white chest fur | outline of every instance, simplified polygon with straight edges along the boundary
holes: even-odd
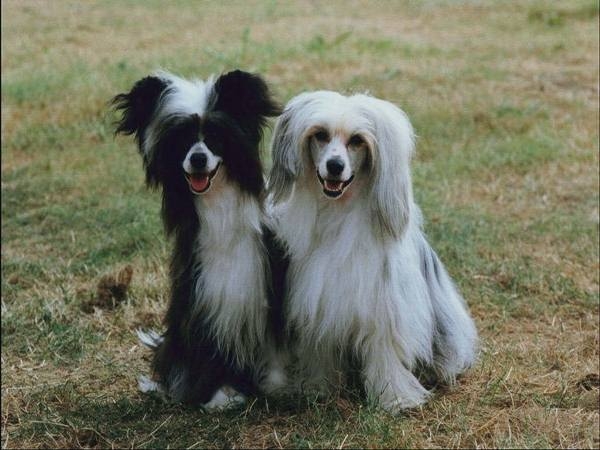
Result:
[[[196,309],[205,315],[220,348],[234,356],[241,362],[249,362],[253,357],[254,350],[264,340],[268,307],[266,292],[265,266],[266,262],[261,236],[261,212],[258,202],[248,196],[242,196],[236,188],[228,186],[219,189],[218,195],[206,198],[200,197],[196,200],[196,207],[200,220],[200,231],[196,241],[195,253],[197,268],[197,278],[195,282]]]
[[[284,237],[292,255],[287,281],[291,287],[287,308],[288,320],[300,330],[300,347],[317,349],[339,355],[340,344],[362,350],[360,346],[376,347],[378,341],[394,348],[399,358],[409,364],[417,357],[429,358],[431,346],[432,314],[425,281],[419,269],[416,245],[412,237],[420,232],[417,224],[409,224],[410,229],[401,240],[384,242],[374,234],[370,218],[365,212],[365,206],[358,202],[352,207],[338,207],[330,201],[320,208],[307,198],[305,207],[312,203],[313,209],[292,204],[279,211],[279,234]],[[302,203],[302,193],[297,191],[295,201]],[[297,211],[302,211],[305,215],[301,218]]]

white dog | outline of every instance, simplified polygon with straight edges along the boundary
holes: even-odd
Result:
[[[334,92],[319,91],[299,95],[289,102],[275,127],[272,150],[274,163],[269,184],[276,234],[288,251],[290,263],[287,279],[286,320],[293,336],[292,347],[304,382],[322,389],[339,381],[337,377],[358,365],[362,385],[368,396],[386,409],[393,411],[418,405],[425,401],[429,393],[414,375],[422,368],[451,384],[457,375],[473,364],[476,352],[477,332],[465,304],[436,254],[421,231],[421,213],[413,198],[409,165],[414,146],[413,130],[405,114],[391,103],[365,95],[344,96]]]

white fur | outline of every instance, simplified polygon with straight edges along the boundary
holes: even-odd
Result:
[[[136,333],[141,343],[147,347],[153,349],[158,347],[163,341],[163,337],[155,331],[153,330],[144,331],[139,328]]]
[[[263,392],[272,392],[286,385],[283,356],[275,347],[275,343],[267,333],[268,308],[267,291],[268,286],[266,253],[262,239],[261,221],[264,215],[258,200],[251,196],[242,194],[237,186],[227,181],[225,174],[220,171],[215,177],[215,189],[194,199],[200,223],[200,232],[196,240],[195,252],[200,276],[196,280],[196,312],[202,311],[221,350],[236,359],[240,365],[252,364],[263,369],[257,372],[264,374],[264,378],[258,381]],[[259,354],[254,353],[259,348]]]
[[[221,410],[231,408],[240,405],[244,404],[246,401],[246,397],[242,394],[227,386],[224,386],[217,391],[213,396],[211,400],[203,405],[203,409],[210,411]]]
[[[140,375],[138,379],[138,387],[140,391],[144,393],[153,392],[163,392],[163,389],[161,385],[148,377],[144,375]]]
[[[195,287],[197,300],[196,309],[202,308],[221,349],[237,358],[240,363],[252,362],[254,349],[264,345],[268,305],[267,300],[267,281],[265,277],[265,253],[261,239],[261,210],[258,201],[252,197],[241,193],[238,187],[224,180],[225,175],[219,172],[215,178],[215,189],[205,195],[197,196],[195,200],[196,207],[201,224],[195,247],[198,264],[202,264]]]
[[[475,358],[476,330],[463,301],[421,232],[421,214],[413,200],[409,168],[410,157],[413,151],[413,131],[404,113],[392,104],[364,95],[346,97],[336,93],[322,91],[300,95],[290,101],[276,127],[273,142],[274,166],[269,184],[276,231],[290,254],[286,316],[299,337],[294,348],[300,362],[301,381],[322,388],[337,381],[337,372],[343,369],[343,357],[353,352],[360,360],[367,393],[385,408],[391,410],[415,406],[426,400],[428,393],[413,374],[419,362],[431,367],[439,376],[451,382],[455,376],[473,363]],[[360,133],[366,142],[371,166],[353,167],[356,179],[343,195],[335,200],[326,198],[315,175],[320,166],[319,158],[328,152],[311,151],[311,132],[316,129],[327,129],[332,137]]]
[[[331,176],[327,168],[327,161],[338,159],[343,164],[344,168],[338,178],[342,181],[348,181],[352,175],[351,158],[352,154],[346,149],[346,145],[341,136],[335,135],[329,143],[321,145],[318,141],[311,146],[315,149],[313,159],[316,163],[316,169],[322,178],[328,178]]]
[[[193,242],[196,268],[194,309],[208,324],[220,350],[236,360],[239,365],[252,364],[259,368],[256,374],[264,375],[265,385],[264,389],[270,391],[285,383],[285,376],[281,371],[281,362],[267,331],[268,304],[267,300],[266,253],[263,247],[261,223],[263,212],[258,199],[242,192],[236,184],[227,178],[226,169],[220,169],[211,181],[211,189],[194,197],[195,207],[200,223],[199,234]],[[154,75],[169,84],[160,98],[156,110],[143,136],[142,149],[149,159],[165,129],[163,124],[170,119],[185,118],[197,113],[198,121],[211,106],[210,101],[214,99],[214,78],[210,77],[207,81],[183,79],[165,71],[159,71]],[[204,172],[213,172],[223,160],[213,152],[201,141],[189,148],[181,167],[188,175],[196,172],[189,161],[193,153],[203,153],[208,157]],[[203,406],[207,409],[218,409],[244,399],[241,394],[229,392],[223,388],[216,392],[211,401]],[[155,348],[161,344],[163,338],[152,330],[146,332],[138,330],[137,334],[141,342],[148,347]],[[143,392],[163,390],[160,385],[146,376],[140,376],[138,384]],[[171,382],[170,393],[178,393],[184,378],[183,372],[179,378]],[[256,361],[256,349],[260,352]]]
[[[241,405],[246,402],[246,397],[229,386],[224,386],[217,390],[210,401],[202,405],[203,409],[210,412],[213,411],[223,410]],[[164,389],[160,384],[143,375],[138,378],[138,388],[143,393],[156,392],[163,395],[166,400]]]
[[[222,162],[222,158],[214,153],[208,148],[204,142],[199,142],[191,147],[187,153],[185,158],[182,164],[183,169],[186,173],[190,174],[194,172],[194,168],[192,166],[190,161],[192,154],[196,153],[200,153],[206,155],[207,159],[206,169],[205,167],[204,172],[211,172],[217,168],[218,164]]]
[[[165,81],[170,85],[162,95],[152,120],[144,133],[142,149],[147,153],[152,152],[156,145],[160,137],[160,129],[156,126],[163,122],[166,118],[180,116],[185,117],[195,114],[202,116],[205,111],[210,107],[209,103],[214,85],[214,79],[212,77],[205,81],[199,79],[189,80],[184,79],[165,71],[156,71],[155,76]]]
[[[147,347],[154,350],[163,342],[164,338],[154,330],[143,331],[143,330],[137,328],[136,333],[140,342]],[[158,383],[145,375],[140,375],[138,378],[138,388],[142,393],[155,392],[164,393],[163,387]]]

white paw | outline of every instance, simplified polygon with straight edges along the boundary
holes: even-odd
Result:
[[[246,403],[246,398],[243,394],[239,393],[233,389],[226,386],[221,388],[216,392],[211,400],[203,405],[203,408],[208,411],[222,410],[234,407]]]
[[[379,400],[380,407],[388,412],[393,413],[398,413],[406,409],[417,407],[425,403],[428,399],[430,393],[424,390],[422,392],[416,393],[413,395],[398,396],[391,394],[384,393]]]
[[[138,379],[138,387],[140,391],[144,393],[153,392],[162,392],[163,390],[160,384],[151,379],[145,375],[141,375]]]
[[[270,370],[261,386],[263,390],[267,393],[272,393],[279,390],[283,390],[287,385],[287,377],[284,370],[281,368],[277,367]]]
[[[158,347],[163,341],[163,337],[153,330],[143,331],[137,328],[136,333],[141,343],[150,349],[154,349]]]

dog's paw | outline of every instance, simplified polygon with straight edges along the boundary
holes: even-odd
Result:
[[[262,390],[266,393],[271,394],[271,393],[280,392],[286,389],[288,385],[288,380],[285,371],[279,367],[275,367],[270,369],[261,385]]]
[[[138,388],[142,393],[157,392],[162,392],[163,390],[159,383],[144,375],[141,375],[138,379]]]
[[[144,331],[138,328],[136,331],[138,338],[143,345],[151,349],[155,349],[160,346],[164,339],[163,337],[153,330]]]
[[[405,410],[417,407],[425,403],[428,399],[430,395],[429,391],[424,390],[421,392],[415,393],[412,395],[397,396],[387,395],[382,396],[379,401],[379,406],[386,411],[393,414],[398,414]]]
[[[218,411],[227,409],[242,405],[246,402],[246,397],[242,394],[227,386],[224,386],[215,393],[210,401],[202,405],[202,408],[207,411]]]

